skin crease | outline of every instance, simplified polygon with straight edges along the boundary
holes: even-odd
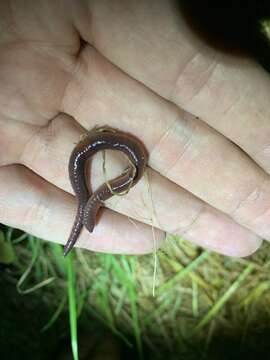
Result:
[[[82,141],[78,143],[72,152],[69,163],[69,172],[70,180],[78,201],[78,208],[76,217],[68,240],[64,248],[64,255],[66,256],[74,246],[84,225],[91,234],[95,226],[97,213],[100,207],[105,205],[102,203],[107,200],[115,194],[120,194],[126,192],[138,182],[142,176],[145,170],[148,156],[144,147],[139,141],[130,135],[118,131],[113,129],[100,129],[96,128],[91,131]],[[94,193],[90,193],[87,184],[85,177],[85,169],[86,163],[96,152],[107,149],[118,150],[127,155],[134,167],[130,166],[122,175],[108,182],[109,186],[106,183],[99,187]]]
[[[69,181],[68,159],[81,134],[95,126],[107,126],[131,133],[145,144],[149,157],[146,175],[126,196],[110,198],[99,222],[91,235],[83,229],[76,245],[90,250],[115,253],[144,254],[163,244],[164,231],[182,235],[188,240],[223,254],[234,256],[248,256],[261,246],[262,238],[270,240],[270,142],[270,94],[270,77],[254,60],[222,54],[196,37],[186,25],[174,1],[152,0],[147,1],[93,0],[28,1],[8,0],[0,3],[0,222],[22,229],[49,241],[66,242],[76,213],[76,199]],[[123,169],[122,159],[115,151],[107,156],[108,178],[115,178]],[[92,185],[95,190],[104,181],[101,169],[102,159],[98,153],[93,159],[91,170]],[[155,229],[155,242],[153,238],[152,225]]]

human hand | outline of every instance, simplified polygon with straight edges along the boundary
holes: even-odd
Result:
[[[110,126],[133,134],[144,143],[150,155],[147,176],[124,197],[112,197],[92,235],[83,231],[77,245],[96,251],[132,253],[145,253],[153,250],[154,243],[152,225],[156,228],[154,237],[158,247],[162,242],[164,231],[182,235],[188,240],[221,253],[234,256],[249,255],[260,246],[262,238],[270,239],[270,201],[269,162],[270,116],[269,103],[270,81],[265,71],[252,60],[227,56],[214,50],[191,34],[171,2],[159,0],[141,2],[129,1],[32,1],[8,1],[0,3],[0,123],[0,221],[48,240],[65,243],[71,229],[76,211],[76,202],[68,178],[68,162],[70,153],[81,134],[95,126]],[[102,170],[102,156],[95,156],[91,170],[91,180],[94,188],[104,181]],[[108,154],[106,166],[111,179],[121,172],[121,156]]]

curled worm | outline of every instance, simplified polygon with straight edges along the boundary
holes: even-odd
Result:
[[[73,247],[77,240],[84,225],[90,233],[95,227],[97,214],[104,201],[116,194],[120,194],[127,191],[139,181],[145,170],[148,158],[145,148],[141,142],[134,137],[126,133],[111,129],[96,128],[90,132],[82,141],[77,144],[71,154],[69,162],[69,177],[78,202],[78,207],[76,217],[69,237],[64,249],[65,257]],[[103,184],[93,194],[88,188],[85,174],[86,162],[95,154],[99,151],[107,149],[117,150],[122,152],[127,155],[131,164],[123,174],[118,177]]]

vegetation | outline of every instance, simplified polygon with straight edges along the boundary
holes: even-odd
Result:
[[[269,327],[270,284],[269,279],[270,256],[269,245],[265,244],[261,250],[248,259],[233,259],[205,251],[175,236],[168,236],[164,247],[155,254],[137,257],[120,255],[98,254],[77,249],[72,256],[65,260],[62,255],[62,246],[44,242],[32,236],[19,233],[9,228],[1,234],[1,262],[10,263],[5,269],[17,282],[17,291],[23,295],[41,291],[44,298],[54,306],[55,310],[44,326],[43,331],[54,325],[58,320],[59,315],[69,307],[72,345],[74,359],[78,359],[78,354],[76,319],[84,311],[99,319],[129,346],[135,346],[141,356],[145,345],[150,349],[154,357],[158,357],[163,349],[169,353],[188,354],[203,357],[214,344],[217,337],[223,337],[223,343],[234,335],[238,341],[239,348],[245,349],[251,346],[249,338],[254,337],[254,329],[262,330]],[[129,341],[134,337],[134,344]],[[156,278],[154,276],[156,263]]]

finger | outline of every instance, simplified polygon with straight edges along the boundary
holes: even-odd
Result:
[[[238,147],[203,122],[186,113],[182,112],[170,103],[157,96],[123,73],[98,54],[95,50],[86,47],[82,56],[78,72],[70,83],[63,102],[63,110],[69,113],[87,129],[91,128],[95,125],[110,125],[132,133],[141,139],[147,147],[150,154],[149,164],[153,169],[214,207],[228,214],[239,223],[247,227],[263,238],[270,239],[270,183],[268,175]]]
[[[19,162],[20,156],[23,152],[24,147],[28,140],[35,132],[39,131],[39,127],[24,124],[24,123],[9,119],[6,118],[0,115],[0,140],[1,138],[0,147],[0,166],[2,166]]]
[[[242,256],[250,254],[260,246],[261,239],[251,232],[237,224],[229,217],[210,207],[194,196],[149,168],[146,176],[126,195],[122,197],[114,196],[106,205],[116,211],[139,221],[175,234],[184,234],[185,238],[203,246],[227,255]],[[76,141],[80,138],[82,131],[73,119],[65,115],[60,115],[49,124],[53,129],[45,128],[37,134],[37,137],[32,137],[32,141],[27,143],[22,159],[25,165],[31,168],[52,183],[62,187],[66,191],[72,191],[68,178],[68,159]],[[123,166],[123,158],[120,153],[109,152],[106,157],[106,178],[113,178],[121,173]],[[88,177],[91,186],[95,189],[105,181],[102,171],[102,155],[98,154],[94,157]],[[48,133],[55,135],[49,138]]]
[[[100,52],[124,71],[153,90],[160,95],[173,102],[185,110],[197,115],[212,127],[240,146],[269,173],[270,169],[270,128],[269,124],[270,110],[269,105],[270,95],[270,84],[269,75],[257,64],[252,60],[225,55],[214,50],[197,38],[187,27],[175,2],[170,1],[154,0],[138,4],[130,0],[125,8],[115,1],[108,9],[106,2],[96,1],[89,3],[92,16],[92,22],[91,31],[83,24],[79,30],[86,41],[93,43]],[[110,24],[109,32],[107,24]]]
[[[16,227],[43,239],[64,244],[69,234],[76,212],[76,203],[74,197],[43,180],[43,179],[22,166],[15,165],[0,168],[0,221],[8,225]],[[159,247],[164,237],[164,233],[159,230],[154,230],[154,239],[152,228],[138,222],[130,222],[129,219],[114,212],[109,210],[105,210],[94,233],[90,234],[84,230],[81,235],[76,245],[80,247],[95,251],[116,253],[141,254],[151,252],[155,247]]]
[[[148,169],[146,178],[139,183],[130,193],[123,197],[114,197],[109,200],[107,204],[110,208],[149,224],[153,224],[156,228],[163,229],[172,234],[180,235],[196,244],[225,255],[240,257],[250,255],[259,248],[262,242],[260,238],[250,231],[236,223],[230,217],[211,207],[189,193],[175,184],[162,177],[157,172]]]

